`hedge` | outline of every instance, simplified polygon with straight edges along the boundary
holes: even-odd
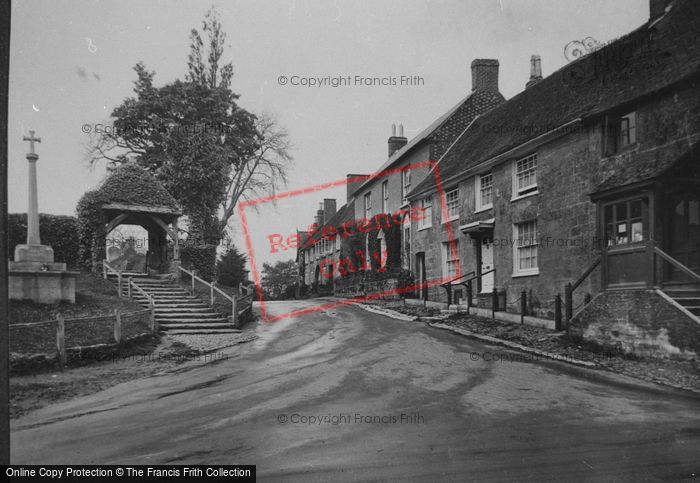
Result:
[[[39,214],[41,244],[52,247],[55,261],[66,263],[69,268],[77,268],[79,264],[79,248],[78,221],[76,217],[48,214]],[[13,258],[16,245],[26,243],[27,229],[27,213],[14,213],[8,215],[8,232],[9,254]]]

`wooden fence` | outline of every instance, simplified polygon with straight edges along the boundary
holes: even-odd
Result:
[[[30,349],[21,352],[49,353],[53,352],[49,349],[51,326],[55,326],[55,351],[62,366],[67,363],[67,350],[85,348],[90,346],[110,343],[118,344],[126,340],[125,333],[132,332],[137,322],[142,322],[144,317],[148,317],[148,330],[152,333],[157,332],[154,308],[147,309],[125,313],[118,311],[111,315],[79,318],[65,318],[60,314],[53,320],[26,323],[10,324],[11,335],[10,340],[11,345],[24,345]],[[69,332],[79,331],[74,335],[70,335],[67,339],[80,339],[79,334],[85,335],[88,331],[86,327],[90,327],[93,337],[99,340],[100,344],[86,344],[74,345],[67,348],[66,339],[67,327]],[[87,340],[84,336],[81,340]]]

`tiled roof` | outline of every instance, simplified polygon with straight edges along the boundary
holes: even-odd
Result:
[[[470,93],[413,138],[404,146],[393,154],[376,172],[381,172],[390,169],[400,162],[403,157],[415,147],[426,141],[433,141],[444,146],[445,150],[474,117],[503,102],[504,98],[501,93],[477,90]],[[440,135],[441,128],[458,115],[464,115],[464,125],[455,133],[446,133],[448,139],[443,139],[446,135]],[[353,191],[356,192],[375,182],[377,178],[370,178]]]
[[[627,35],[571,63],[478,118],[439,162],[438,169],[443,182],[465,170],[506,152],[548,131],[578,119],[585,120],[602,114],[614,108],[651,94],[700,72],[700,43],[697,39],[700,31],[700,0],[677,0],[672,2],[670,11],[655,21],[649,22]],[[412,191],[409,197],[434,189],[434,176],[429,176]]]

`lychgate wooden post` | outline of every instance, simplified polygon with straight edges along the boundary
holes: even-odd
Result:
[[[65,346],[65,322],[64,318],[61,314],[57,314],[57,331],[56,338],[57,350],[60,364],[63,368],[67,362],[67,358]]]
[[[121,298],[123,295],[122,290],[122,271],[120,270],[117,275],[118,281],[118,296]],[[131,295],[132,294],[129,294],[129,298]]]

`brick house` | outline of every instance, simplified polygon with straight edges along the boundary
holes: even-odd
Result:
[[[433,206],[431,220],[412,223],[410,244],[412,262],[420,282],[462,275],[449,286],[433,286],[420,291],[424,300],[491,307],[495,288],[498,309],[519,313],[521,292],[526,294],[528,313],[545,318],[554,318],[554,294],[566,295],[566,283],[572,283],[570,330],[583,338],[642,354],[680,354],[691,357],[700,350],[700,205],[700,42],[700,2],[690,0],[650,1],[650,21],[629,34],[578,59],[542,80],[538,57],[532,58],[531,77],[524,91],[473,121],[437,164],[445,195],[441,200],[433,176],[428,176],[407,195],[413,206]],[[457,235],[453,245],[446,230],[448,224]],[[472,277],[470,302],[464,282]]]
[[[336,200],[327,199],[321,202],[314,221],[309,230],[298,232],[302,242],[297,250],[297,260],[300,272],[300,286],[311,287],[312,291],[325,293],[336,292],[336,282],[340,275],[339,270],[332,270],[343,259],[349,256],[347,246],[339,239],[327,240],[322,235],[323,227],[336,227],[347,221],[369,219],[380,214],[393,214],[409,206],[405,195],[428,174],[427,161],[435,159],[445,152],[458,136],[474,118],[505,101],[498,89],[499,61],[491,59],[475,59],[471,64],[472,90],[469,94],[410,141],[404,135],[402,126],[392,126],[392,134],[388,141],[388,159],[377,171],[375,176],[356,174],[348,174],[347,196],[346,204],[336,212]],[[410,247],[407,243],[411,234],[404,232],[399,246],[401,252],[398,256],[404,268],[410,269]],[[376,234],[380,240],[379,252],[387,253],[383,230]],[[365,239],[366,259],[372,259],[367,241]],[[383,263],[390,257],[384,255]]]
[[[403,127],[399,125],[399,131],[393,126],[392,135],[388,140],[388,159],[376,172],[377,176],[373,176],[359,186],[353,194],[356,220],[369,219],[379,214],[393,214],[408,206],[406,195],[425,178],[429,171],[427,161],[438,159],[450,146],[464,129],[479,115],[504,102],[504,98],[500,93],[498,87],[499,62],[493,59],[476,59],[471,63],[472,90],[469,94],[410,141],[404,136]],[[410,225],[407,224],[399,246],[401,251],[401,265],[407,269],[411,269],[410,246],[408,246]],[[383,252],[387,249],[381,232],[379,232]]]

